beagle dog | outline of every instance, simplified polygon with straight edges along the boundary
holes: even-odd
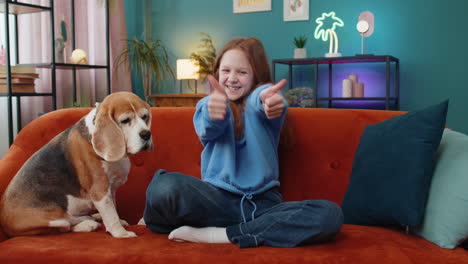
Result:
[[[67,232],[93,232],[101,225],[96,221],[101,219],[107,231],[114,237],[136,237],[135,233],[126,230],[123,226],[127,223],[120,219],[116,211],[115,200],[116,189],[126,181],[130,168],[129,154],[134,154],[140,151],[148,151],[153,149],[150,127],[151,123],[151,113],[149,105],[131,92],[118,92],[109,95],[89,113],[75,124],[55,137],[47,144],[30,157],[14,177],[7,188],[0,202],[0,224],[9,236],[34,235]]]

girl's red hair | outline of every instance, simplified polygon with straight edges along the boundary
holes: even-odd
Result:
[[[254,77],[253,80],[254,85],[248,94],[238,100],[230,102],[231,110],[233,114],[235,122],[235,131],[236,139],[242,138],[244,130],[242,113],[244,109],[246,97],[254,90],[261,85],[269,83],[273,83],[267,56],[264,48],[261,42],[255,38],[237,38],[226,43],[219,53],[214,62],[213,71],[215,77],[219,82],[219,69],[221,60],[223,56],[227,51],[235,49],[243,51],[249,62],[252,68]]]

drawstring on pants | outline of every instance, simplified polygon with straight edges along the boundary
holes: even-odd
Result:
[[[248,222],[246,220],[246,219],[244,211],[243,206],[245,199],[246,199],[252,204],[254,208],[251,214],[252,221],[254,219],[254,215],[256,211],[257,207],[254,201],[252,200],[253,196],[252,194],[244,194],[241,199],[240,204],[241,213],[243,220],[244,223]]]

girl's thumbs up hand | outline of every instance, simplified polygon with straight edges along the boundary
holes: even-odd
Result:
[[[225,117],[227,109],[227,96],[224,90],[220,85],[218,81],[211,75],[209,75],[208,78],[212,90],[208,104],[208,109],[210,116],[211,119],[218,120],[223,120]]]
[[[268,119],[273,119],[279,117],[283,112],[284,108],[283,97],[278,92],[285,87],[286,81],[287,80],[283,79],[281,81],[274,85],[264,90],[260,93],[260,97],[264,108],[264,111]]]

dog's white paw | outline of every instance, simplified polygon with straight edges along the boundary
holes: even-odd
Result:
[[[128,222],[122,219],[120,219],[120,222],[122,226],[129,226]]]
[[[102,221],[102,218],[100,214],[98,213],[96,213],[90,216],[97,221]]]
[[[59,219],[55,220],[49,221],[49,227],[54,227],[60,230],[58,231],[63,233],[68,232],[71,230],[71,225],[69,220],[65,219]]]
[[[125,231],[117,232],[111,232],[111,234],[113,237],[120,238],[124,238],[137,237],[136,233],[132,232],[133,231],[129,231],[123,230]]]
[[[96,213],[90,216],[97,221],[101,221],[102,223],[102,216],[98,213]],[[120,219],[120,222],[122,226],[129,226],[129,223],[126,221],[122,219]]]
[[[72,227],[72,231],[75,232],[92,232],[98,229],[100,225],[99,223],[93,220],[85,220]]]

